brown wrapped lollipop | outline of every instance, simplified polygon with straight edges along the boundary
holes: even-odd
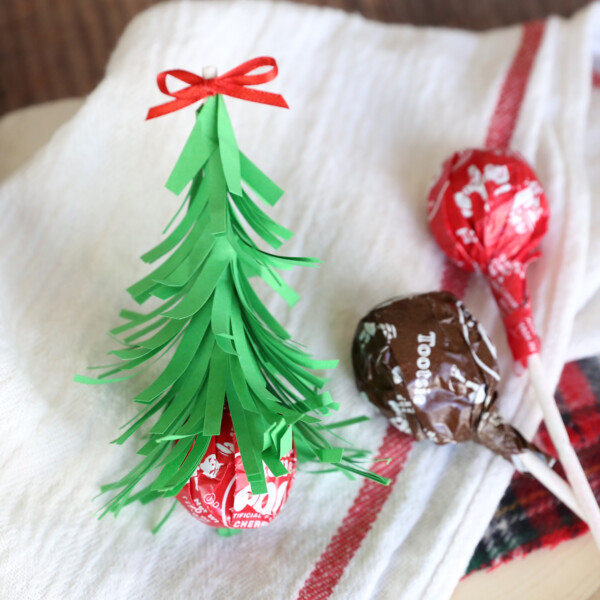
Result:
[[[438,444],[472,441],[482,444],[512,462],[518,469],[532,474],[579,516],[581,511],[568,485],[548,465],[552,460],[503,419],[496,407],[498,382],[500,378],[496,357],[496,350],[487,335],[461,302],[448,292],[434,292],[425,294],[393,299],[374,308],[359,322],[352,348],[352,358],[358,389],[401,431],[419,440],[428,439]]]

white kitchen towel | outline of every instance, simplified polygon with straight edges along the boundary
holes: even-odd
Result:
[[[107,446],[122,422],[136,411],[123,388],[88,388],[71,383],[72,374],[97,361],[111,343],[104,335],[122,306],[130,306],[122,290],[145,271],[136,257],[152,245],[179,203],[162,187],[190,129],[191,109],[144,124],[145,109],[162,101],[152,82],[157,71],[176,67],[199,71],[204,64],[216,64],[223,71],[261,53],[277,57],[282,74],[269,88],[283,93],[292,107],[290,112],[228,99],[239,145],[288,192],[272,214],[297,233],[285,250],[324,258],[321,269],[291,272],[289,280],[303,296],[291,313],[272,297],[269,304],[297,338],[321,356],[342,359],[329,387],[347,415],[374,413],[355,393],[348,354],[355,323],[371,306],[392,295],[439,288],[443,261],[426,228],[424,199],[429,181],[443,158],[456,148],[483,144],[523,35],[522,27],[482,34],[381,25],[335,11],[281,4],[240,2],[236,3],[175,3],[156,7],[134,20],[119,44],[103,82],[49,144],[0,188],[0,274],[4,283],[0,291],[1,446],[0,589],[3,597],[198,598],[390,597],[411,599],[449,597],[511,476],[510,466],[475,446],[438,448],[425,442],[414,449],[375,522],[333,586],[306,588],[313,568],[345,521],[363,483],[336,475],[315,477],[301,472],[287,507],[270,527],[224,540],[179,509],[157,538],[148,534],[160,507],[128,509],[117,519],[94,520],[91,499],[99,485],[135,462],[133,446]],[[591,209],[584,159],[584,139],[591,82],[591,44],[595,9],[589,9],[569,21],[551,20],[545,25],[511,141],[535,164],[549,195],[554,216],[542,259],[530,269],[537,322],[544,341],[544,358],[552,383],[558,378],[576,313],[582,303]],[[501,349],[503,372],[512,373],[503,334],[486,287],[474,280],[466,302],[485,323]],[[525,378],[512,376],[505,386],[501,408],[530,433],[540,417],[524,396]],[[378,418],[353,432],[358,445],[378,449],[387,424]]]

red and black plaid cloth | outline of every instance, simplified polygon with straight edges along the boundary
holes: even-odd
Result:
[[[520,474],[515,474],[484,536],[478,545],[468,567],[467,572],[494,567],[545,546],[552,547],[565,540],[577,537],[587,531],[587,526],[534,479]],[[556,398],[572,442],[597,498],[600,500],[600,362],[595,358],[569,363],[564,367],[556,394]],[[541,447],[545,447],[552,455],[556,455],[546,430],[543,425],[536,439]],[[564,477],[563,469],[556,467],[557,472]]]

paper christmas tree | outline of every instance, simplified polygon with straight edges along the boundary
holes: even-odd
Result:
[[[161,373],[133,399],[144,407],[115,442],[121,445],[141,427],[148,432],[147,442],[137,451],[143,457],[137,466],[121,479],[102,488],[115,491],[104,512],[117,512],[135,499],[145,503],[159,497],[175,497],[197,469],[213,436],[220,434],[224,411],[229,411],[246,476],[253,494],[266,493],[264,462],[275,476],[288,473],[281,460],[295,446],[299,460],[316,460],[348,473],[355,473],[386,484],[386,480],[360,466],[361,451],[333,446],[328,440],[328,428],[320,419],[338,407],[323,388],[327,380],[312,371],[333,368],[337,362],[316,360],[299,347],[266,308],[250,281],[260,277],[292,307],[299,298],[278,273],[296,266],[315,266],[319,261],[313,258],[278,256],[259,247],[245,228],[249,228],[267,245],[276,249],[293,234],[268,216],[255,201],[272,207],[284,192],[239,150],[222,93],[258,102],[286,106],[282,96],[245,87],[270,80],[277,74],[274,59],[255,59],[218,78],[202,78],[182,70],[159,74],[159,88],[176,99],[150,111],[149,117],[162,115],[204,98],[190,136],[165,186],[177,195],[188,189],[179,212],[185,211],[162,242],[141,257],[147,264],[163,260],[154,270],[127,290],[139,305],[153,298],[159,304],[147,312],[121,311],[126,322],[110,331],[124,346],[111,352],[120,360],[96,379],[77,375],[75,380],[86,383],[106,383],[127,380],[157,362],[165,365]],[[169,92],[165,86],[167,73],[190,84],[183,91]],[[270,72],[251,75],[247,74],[258,66],[271,66]]]

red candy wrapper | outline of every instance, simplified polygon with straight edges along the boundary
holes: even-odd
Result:
[[[506,328],[509,345],[515,359],[524,364],[528,356],[540,352],[540,342],[535,332],[525,274],[527,264],[540,255],[536,250],[547,230],[549,214],[548,205],[543,189],[534,171],[518,153],[508,150],[491,150],[469,149],[454,154],[443,164],[441,172],[430,190],[428,200],[428,216],[431,229],[441,248],[457,265],[469,271],[481,270],[487,278],[500,309]]]
[[[177,499],[193,515],[205,524],[220,528],[243,529],[257,528],[269,524],[280,511],[287,500],[296,472],[296,453],[294,448],[281,460],[289,473],[275,477],[263,462],[268,492],[265,494],[253,495],[243,467],[230,415],[227,411],[223,416],[221,432],[218,436],[213,436],[206,452],[196,472],[178,494]]]

